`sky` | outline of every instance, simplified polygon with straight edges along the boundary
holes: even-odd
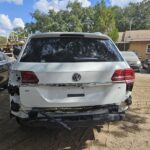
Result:
[[[24,28],[25,24],[25,23],[33,21],[33,20],[30,14],[36,10],[38,10],[44,13],[47,13],[49,9],[54,9],[55,11],[64,10],[65,10],[67,5],[69,1],[73,2],[76,1],[80,2],[82,5],[82,7],[88,7],[96,4],[97,1],[101,1],[99,0],[0,0],[0,35],[7,36],[12,30],[12,29],[16,27],[20,27]],[[114,6],[115,5],[123,7],[127,6],[130,2],[140,2],[143,0],[106,0],[107,4]]]

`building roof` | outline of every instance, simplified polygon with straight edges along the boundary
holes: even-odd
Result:
[[[119,38],[117,42],[118,43],[122,43],[126,42],[126,43],[134,41],[150,41],[150,30],[131,30],[133,31],[119,32]]]

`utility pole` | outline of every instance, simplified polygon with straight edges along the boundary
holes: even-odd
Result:
[[[133,18],[132,18],[129,23],[130,25],[130,32],[132,30]]]

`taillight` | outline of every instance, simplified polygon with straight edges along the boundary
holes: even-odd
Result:
[[[135,71],[132,69],[131,68],[123,70],[125,71],[125,79],[126,83],[133,83],[135,79]]]
[[[112,81],[124,81],[125,80],[124,77],[124,70],[120,69],[119,69],[115,71],[112,77]]]
[[[135,73],[133,69],[129,68],[127,69],[121,69],[115,70],[115,71],[111,79],[112,79],[113,82],[122,82],[123,81],[127,83],[133,83],[135,78]]]
[[[37,77],[34,72],[28,71],[21,71],[22,84],[23,83],[29,83],[33,84],[34,83],[38,83],[39,81]]]

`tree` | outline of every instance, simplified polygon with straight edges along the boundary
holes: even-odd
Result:
[[[127,10],[126,10],[123,8],[117,7],[119,6],[116,6],[112,7],[112,9],[114,13],[115,20],[116,24],[116,26],[120,32],[123,32],[127,30],[128,28],[129,30],[129,20],[127,16],[126,17]]]
[[[54,32],[58,31],[63,32],[67,31],[72,32],[101,32],[105,33],[109,35],[114,39],[112,40],[117,40],[118,35],[118,31],[116,28],[114,16],[113,12],[111,7],[107,8],[104,0],[101,2],[103,3],[98,3],[94,8],[93,6],[85,8],[82,8],[81,4],[77,2],[72,3],[68,3],[67,10],[63,10],[56,12],[53,10],[49,10],[48,14],[42,13],[41,12],[37,10],[33,13],[31,14],[35,21],[35,22],[28,23],[25,28],[29,33],[38,31],[43,32],[53,31]]]
[[[7,38],[3,36],[0,36],[0,44],[6,44],[7,42]]]
[[[113,40],[116,41],[118,38],[118,31],[116,27],[115,20],[112,8],[108,7],[106,7],[106,4],[104,0],[102,0],[100,4],[99,2],[95,7],[95,13],[94,17],[95,15],[94,22],[94,31],[96,32],[100,32],[110,35]]]
[[[15,43],[19,43],[20,41],[24,41],[24,40],[27,36],[28,32],[27,34],[27,31],[20,27],[16,27],[18,28],[14,28],[13,30],[9,35],[8,42],[9,40],[9,42],[14,44]]]
[[[140,3],[130,3],[127,7],[123,8],[117,7],[116,6],[112,8],[114,12],[115,16],[116,24],[117,27],[120,32],[123,32],[127,30],[130,30],[130,27],[132,30],[149,29],[150,29],[150,1],[148,0],[144,0]]]

